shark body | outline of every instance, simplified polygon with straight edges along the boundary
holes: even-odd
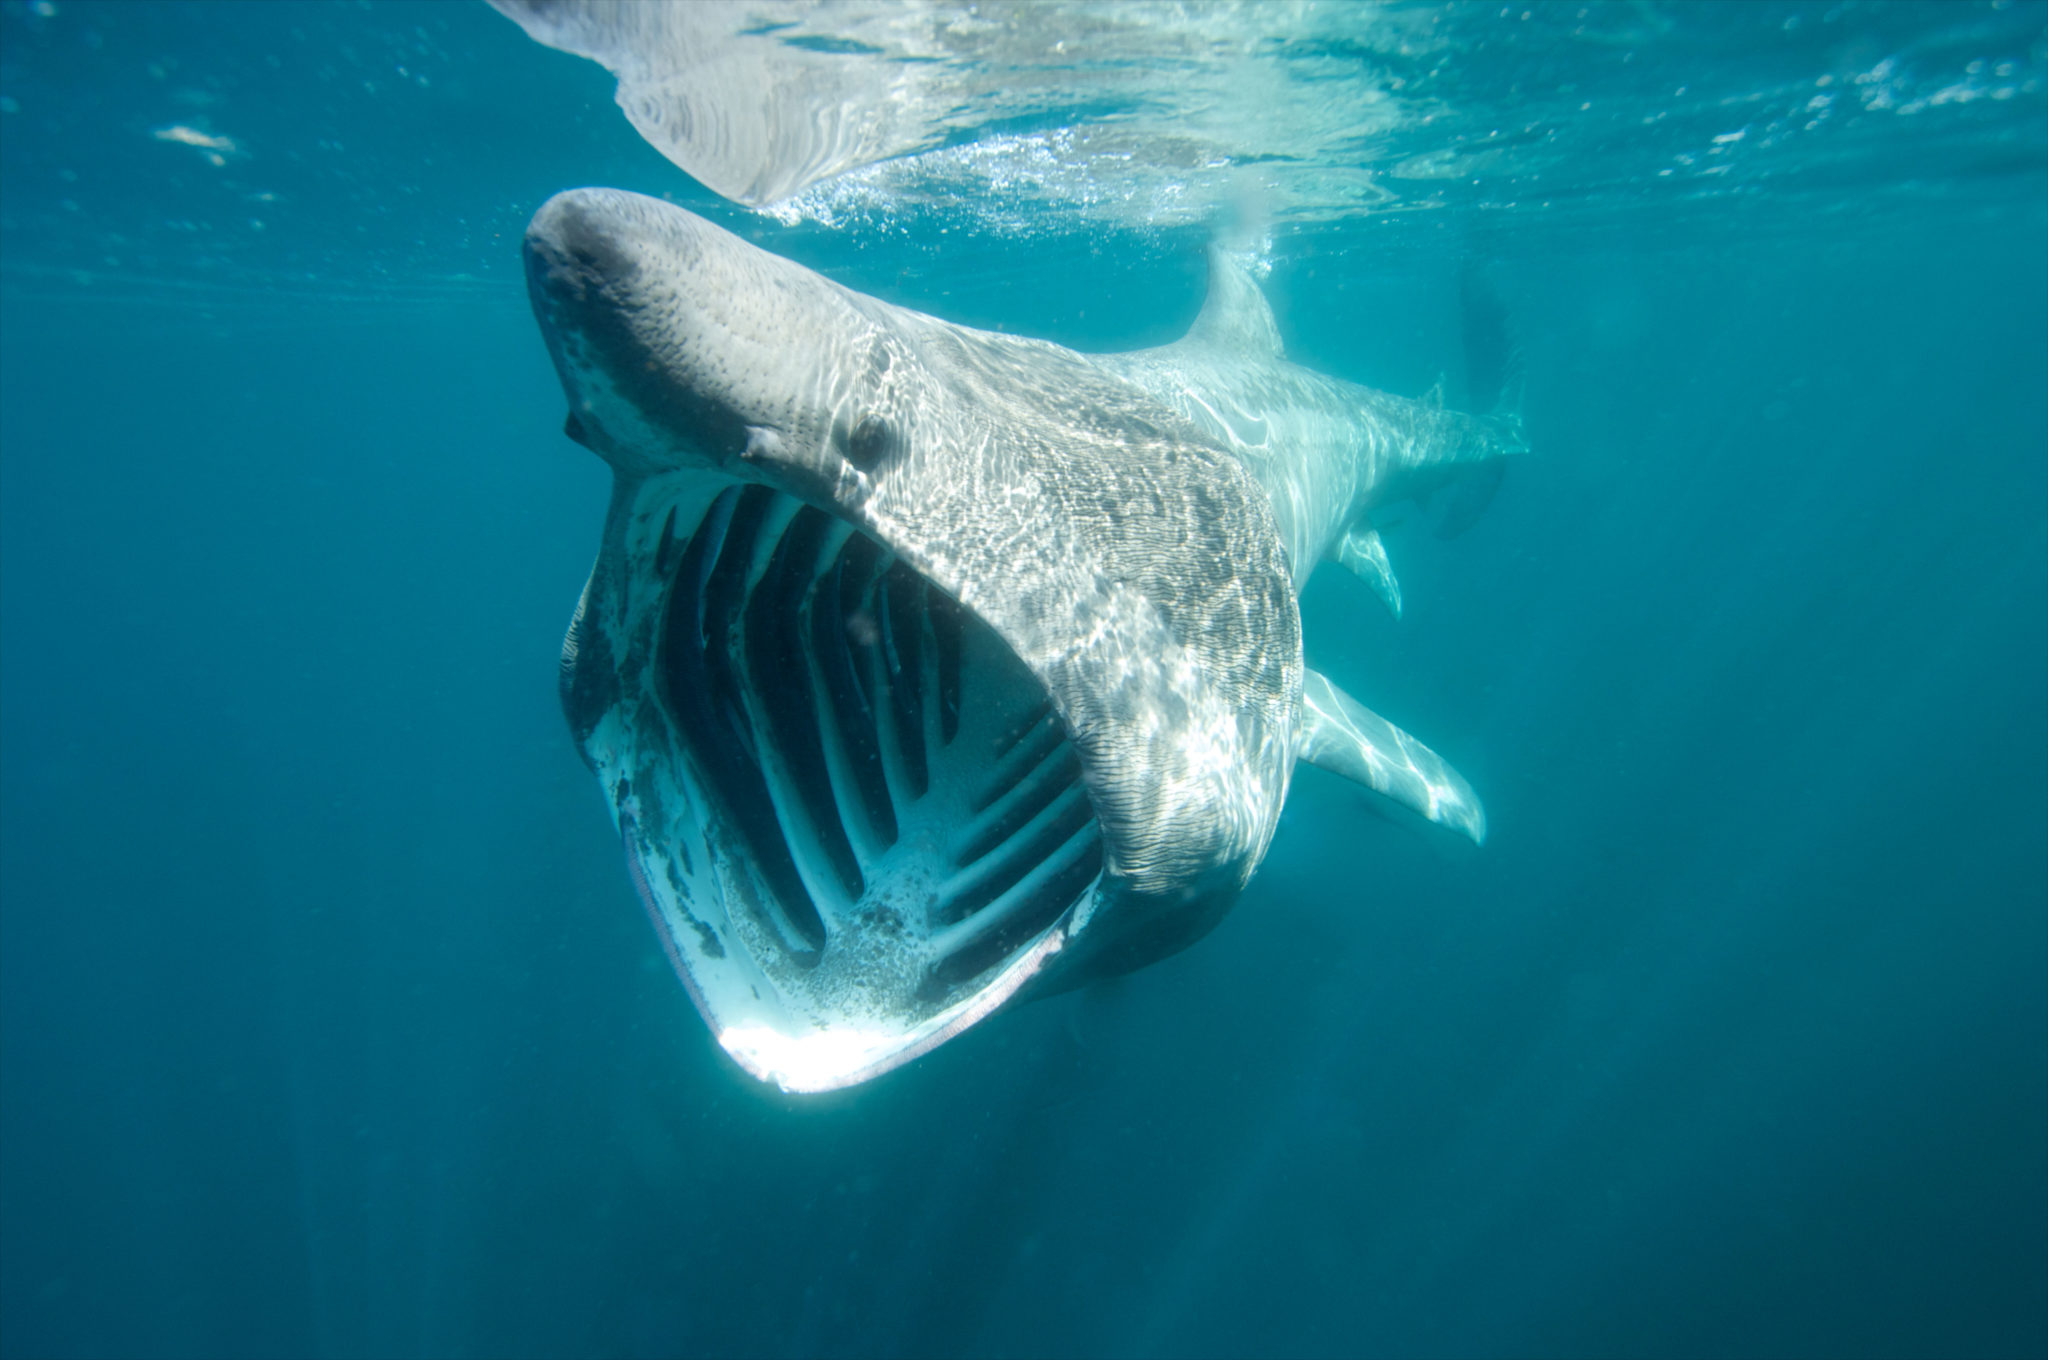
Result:
[[[1297,592],[1319,559],[1344,561],[1400,607],[1371,510],[1523,448],[1516,419],[1465,415],[1346,384],[1286,362],[1266,300],[1227,255],[1212,257],[1210,298],[1186,340],[1158,349],[1105,357],[958,326],[853,292],[667,203],[613,190],[572,190],[542,206],[525,238],[531,299],[571,405],[567,432],[609,461],[616,477],[602,545],[563,648],[562,695],[571,730],[609,799],[635,885],[678,972],[721,1044],[749,1073],[793,1091],[850,1086],[910,1060],[1016,998],[1135,968],[1193,943],[1227,912],[1268,848],[1297,758],[1324,765],[1478,841],[1485,833],[1478,799],[1442,759],[1302,666]]]

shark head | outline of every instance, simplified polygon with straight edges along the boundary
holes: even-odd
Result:
[[[1059,346],[963,328],[858,294],[667,203],[621,192],[578,189],[543,205],[524,242],[531,299],[571,406],[566,431],[612,465],[615,487],[599,554],[563,647],[562,698],[573,735],[608,796],[634,882],[681,977],[721,1044],[748,1072],[792,1090],[824,1090],[865,1080],[927,1051],[1014,998],[1138,966],[1192,943],[1225,913],[1266,851],[1285,797],[1304,709],[1300,630],[1290,566],[1267,494],[1218,440],[1129,382]]]

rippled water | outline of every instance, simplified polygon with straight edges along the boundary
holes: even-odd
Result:
[[[2048,1340],[2048,211],[2048,7],[2040,4],[710,7],[668,12],[625,58],[600,24],[564,54],[485,5],[7,3],[0,5],[0,1353],[11,1355],[2039,1355]],[[718,1053],[648,932],[553,697],[555,650],[595,544],[607,479],[561,432],[563,398],[525,305],[516,242],[547,194],[591,182],[667,196],[855,288],[966,323],[1107,351],[1172,340],[1196,313],[1212,234],[1257,244],[1290,358],[1390,393],[1465,395],[1458,280],[1477,267],[1495,284],[1525,356],[1530,454],[1467,534],[1440,541],[1420,514],[1384,527],[1407,607],[1396,624],[1359,581],[1323,570],[1303,596],[1307,661],[1444,753],[1485,798],[1491,835],[1477,851],[1379,820],[1346,784],[1303,769],[1265,867],[1214,937],[1119,984],[1019,1008],[869,1088],[808,1102],[765,1093]]]
[[[944,231],[1039,239],[1077,233],[1190,238],[1225,222],[1290,232],[1375,228],[1379,250],[1443,229],[1567,240],[1591,233],[1659,234],[1705,218],[1763,232],[1902,209],[1935,195],[1966,211],[1973,187],[2039,173],[2048,155],[2048,57],[2035,4],[1397,4],[900,6],[842,3],[601,7],[557,43],[603,57],[622,73],[616,96],[663,155],[772,224],[837,228],[836,243],[925,242]],[[270,5],[223,29],[174,4],[113,11],[22,4],[9,11],[5,136],[9,271],[231,284],[295,278],[350,287],[464,284],[499,276],[534,195],[567,182],[631,182],[693,200],[704,192],[661,170],[592,95],[611,86],[601,69],[527,51],[513,26],[399,5],[370,19],[327,5]],[[639,17],[615,35],[607,14]]]
[[[540,40],[600,61],[619,76],[618,102],[654,146],[711,189],[785,220],[868,226],[932,212],[1004,232],[1031,232],[1050,214],[1126,230],[1186,226],[1234,209],[1284,227],[1427,209],[1548,215],[1782,192],[1781,210],[1845,188],[1884,188],[1922,177],[1958,179],[2041,164],[2048,67],[2036,15],[2024,7],[1815,4],[1390,4],[1126,4],[565,6],[507,0],[498,6]]]

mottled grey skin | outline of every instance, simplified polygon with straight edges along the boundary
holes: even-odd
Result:
[[[1015,995],[1144,964],[1193,942],[1226,912],[1265,853],[1317,710],[1305,708],[1297,588],[1364,509],[1445,462],[1515,451],[1515,430],[1341,384],[1284,363],[1257,288],[1223,262],[1203,321],[1183,344],[1126,356],[1087,357],[1045,342],[975,331],[862,296],[656,199],[582,189],[556,196],[536,214],[525,241],[532,300],[571,404],[570,432],[613,465],[617,482],[601,550],[565,648],[564,697],[574,734],[607,788],[642,894],[705,1017],[743,1067],[794,1090],[862,1081],[939,1043]],[[872,537],[992,628],[1044,687],[1076,750],[1102,835],[1101,879],[1055,925],[972,990],[936,995],[906,960],[915,950],[851,911],[831,917],[825,963],[791,967],[741,909],[764,890],[706,808],[653,676],[673,525],[693,525],[717,491],[737,481],[763,484],[819,508]]]
[[[1092,356],[1092,362],[1133,382],[1234,455],[1267,490],[1298,591],[1321,559],[1337,557],[1340,540],[1380,505],[1429,493],[1476,462],[1526,451],[1518,417],[1475,416],[1389,395],[1287,363],[1270,309],[1247,274],[1220,251],[1212,253],[1209,300],[1188,337],[1170,346],[1125,354]]]

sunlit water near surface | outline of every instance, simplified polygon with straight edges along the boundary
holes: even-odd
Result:
[[[486,6],[9,4],[0,8],[0,1344],[6,1356],[1339,1355],[2040,1355],[2048,1339],[2048,8],[2034,4],[1124,9],[1073,63],[979,15],[982,47],[933,53],[859,8],[748,41],[923,74],[881,156],[751,209],[707,192],[633,130],[604,69],[539,45]],[[872,1086],[807,1100],[763,1090],[718,1053],[635,904],[605,812],[555,707],[555,649],[596,543],[608,476],[561,434],[563,398],[525,304],[516,244],[534,206],[576,183],[660,193],[855,288],[962,322],[1108,351],[1174,339],[1201,304],[1203,246],[1219,225],[1265,238],[1280,329],[1297,362],[1395,393],[1463,395],[1457,280],[1475,263],[1496,283],[1525,351],[1529,456],[1468,534],[1439,541],[1419,514],[1387,534],[1408,607],[1397,625],[1359,581],[1325,568],[1303,598],[1307,661],[1452,759],[1487,801],[1487,845],[1382,820],[1351,785],[1302,768],[1271,856],[1228,921],[1194,949],[1118,983],[1016,1009]]]

